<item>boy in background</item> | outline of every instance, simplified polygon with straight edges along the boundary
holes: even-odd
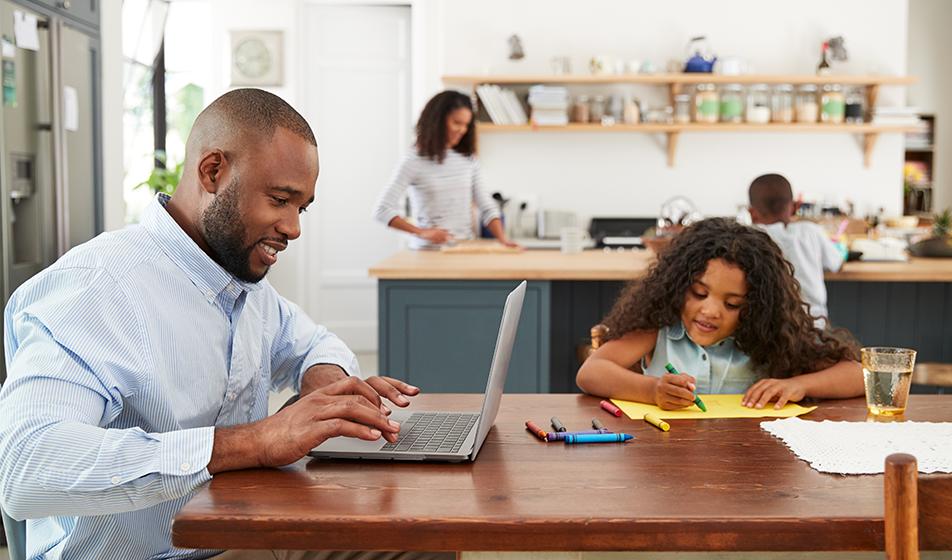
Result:
[[[763,229],[781,249],[785,258],[794,266],[794,275],[800,284],[802,297],[812,316],[823,319],[816,322],[819,327],[827,318],[827,295],[824,279],[824,270],[838,271],[843,264],[843,256],[820,225],[806,221],[791,221],[795,209],[791,185],[786,178],[778,174],[767,174],[756,178],[749,187],[749,201],[751,218],[756,227]]]

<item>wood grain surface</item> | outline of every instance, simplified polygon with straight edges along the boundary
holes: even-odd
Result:
[[[551,250],[530,250],[509,254],[480,254],[406,250],[397,253],[372,267],[369,271],[371,277],[386,279],[523,280],[628,280],[641,277],[654,260],[654,253],[647,250],[616,252],[605,252],[601,250],[587,250],[577,254],[566,254]],[[847,262],[838,273],[828,273],[825,279],[835,281],[930,282],[952,282],[952,259],[934,259],[912,258],[907,262]]]
[[[544,395],[505,395],[495,425],[475,463],[453,464],[305,460],[284,468],[237,471],[218,475],[175,517],[172,542],[182,547],[401,550],[714,550],[884,550],[883,476],[841,476],[818,473],[796,458],[782,443],[760,429],[760,419],[673,420],[670,432],[662,432],[646,423],[610,416],[598,407],[598,399],[581,395],[552,394]],[[550,416],[558,416],[569,429],[587,429],[595,416],[609,428],[634,434],[636,439],[625,444],[570,445],[541,442],[523,428],[527,418],[547,427]],[[952,396],[912,395],[907,420],[952,421]],[[806,419],[867,420],[864,399],[824,402]],[[481,395],[430,395],[415,398],[414,409],[478,410]]]

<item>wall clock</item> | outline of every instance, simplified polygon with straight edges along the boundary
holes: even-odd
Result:
[[[230,34],[231,42],[231,86],[283,86],[283,31],[239,30],[232,30]]]

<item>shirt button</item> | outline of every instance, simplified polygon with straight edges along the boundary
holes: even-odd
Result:
[[[230,391],[227,395],[227,399],[231,401],[233,401],[235,398],[235,393],[231,392]]]
[[[180,467],[181,471],[186,472],[190,469],[190,463],[186,462],[185,462],[180,465]]]
[[[111,483],[115,485],[119,484],[120,482],[120,477],[116,476],[112,476],[114,477],[111,477]]]
[[[701,359],[703,360],[701,361],[705,361],[707,360],[707,356],[706,355],[702,355]]]

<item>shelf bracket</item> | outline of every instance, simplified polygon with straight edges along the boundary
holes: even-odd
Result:
[[[673,108],[675,105],[675,97],[682,92],[683,84],[675,82],[670,84],[669,91],[669,103]]]
[[[869,84],[866,89],[866,105],[867,121],[871,121],[877,101],[879,90],[879,84]]]
[[[864,167],[869,168],[872,160],[872,153],[879,136],[879,133],[865,133],[863,141],[864,163]]]
[[[666,132],[667,140],[667,163],[668,167],[674,167],[678,140],[679,138],[680,132]]]

